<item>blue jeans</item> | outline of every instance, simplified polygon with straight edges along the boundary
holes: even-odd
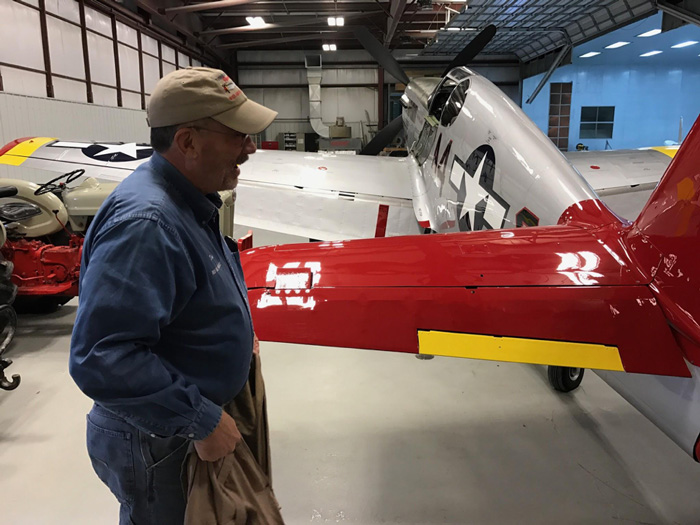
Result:
[[[186,501],[181,476],[183,464],[188,451],[189,440],[178,437],[159,438],[141,431],[113,413],[96,404],[87,416],[87,449],[94,469],[98,476],[108,487],[120,503],[120,525],[183,525]]]

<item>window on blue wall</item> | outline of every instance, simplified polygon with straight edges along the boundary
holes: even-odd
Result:
[[[615,106],[605,106],[595,107],[590,106],[581,108],[580,131],[580,139],[611,139],[613,135],[614,114],[615,110]]]

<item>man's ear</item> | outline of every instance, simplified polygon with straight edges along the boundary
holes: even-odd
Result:
[[[197,139],[193,128],[184,127],[177,130],[173,140],[173,145],[184,157],[189,159],[196,158],[198,155]]]

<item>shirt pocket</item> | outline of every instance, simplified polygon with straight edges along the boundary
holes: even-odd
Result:
[[[100,479],[110,490],[121,504],[131,505],[135,498],[135,473],[132,448],[132,432],[104,427],[119,425],[120,421],[112,420],[102,421],[106,418],[100,418],[93,415],[87,415],[87,449],[93,468]]]

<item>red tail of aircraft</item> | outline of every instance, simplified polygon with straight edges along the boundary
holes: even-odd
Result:
[[[700,158],[700,119],[698,119],[646,206],[627,234],[625,241],[640,269],[650,278],[649,287],[654,293],[679,345],[691,363],[700,366]]]

